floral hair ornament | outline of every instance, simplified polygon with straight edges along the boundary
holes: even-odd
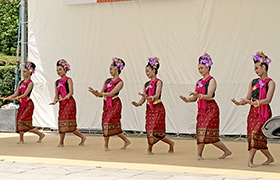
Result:
[[[59,62],[59,63],[66,71],[66,72],[71,70],[70,67],[69,63],[64,59],[60,59]]]
[[[31,67],[32,63],[28,61],[25,63],[25,68],[28,69],[29,73],[30,74],[34,74],[35,73],[35,69],[34,69]]]
[[[112,63],[110,64],[115,65],[119,68],[120,72],[125,66],[122,61],[123,60],[117,57],[113,57],[112,59]]]
[[[200,56],[199,60],[199,64],[205,64],[206,67],[212,66],[213,64],[212,60],[210,56],[210,55],[205,52],[202,56]]]
[[[255,62],[266,63],[268,66],[271,62],[271,59],[269,58],[261,51],[262,52],[257,52],[255,53],[257,54],[253,55],[253,59]]]
[[[157,68],[156,67],[159,62],[159,58],[157,57],[148,57],[149,63],[153,68]]]

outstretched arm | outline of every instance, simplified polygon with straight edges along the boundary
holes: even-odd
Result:
[[[102,87],[102,89],[99,93],[99,91],[92,88],[93,87],[88,87],[88,91],[90,92],[97,97],[103,97],[104,89],[105,85],[105,81]]]
[[[274,94],[275,88],[275,82],[271,80],[268,84],[268,91],[266,96],[267,97],[261,100],[259,100],[253,101],[253,102],[248,99],[246,99],[246,101],[247,103],[256,107],[257,107],[262,104],[269,104],[271,101]]]
[[[205,94],[199,94],[195,91],[190,93],[190,95],[192,95],[196,97],[197,98],[203,99],[206,100],[211,100],[214,92],[216,89],[216,81],[213,77],[209,82],[209,84],[207,94],[203,95]]]
[[[250,99],[252,98],[252,94],[251,90],[252,86],[252,80],[249,84],[247,95],[245,99],[243,98],[239,101],[235,100],[235,98],[231,99],[231,100],[234,104],[238,106],[241,105],[243,105],[241,106],[248,104],[246,103],[251,102]]]
[[[19,100],[26,97],[30,92],[33,88],[34,84],[33,82],[30,82],[27,87],[27,88],[24,93],[24,94],[21,95],[13,98],[16,100]]]
[[[113,91],[107,92],[103,92],[103,96],[107,97],[111,97],[115,95],[117,93],[122,89],[124,84],[123,81],[121,81],[111,90]]]
[[[145,99],[154,101],[158,99],[159,99],[159,97],[161,93],[163,84],[161,80],[158,80],[156,84],[156,90],[155,95],[151,96],[149,96]],[[145,94],[146,96],[146,93]]]
[[[145,86],[143,92],[144,93],[139,93],[141,92],[137,93],[142,96],[140,100],[138,102],[134,101],[132,101],[132,103],[135,107],[139,107],[140,106],[145,102],[148,97],[148,96],[145,92]]]
[[[70,77],[67,81],[69,89],[69,93],[63,98],[59,100],[62,101],[70,98],[73,94],[73,82],[71,78]]]
[[[12,100],[16,97],[18,96],[19,92],[19,86],[21,85],[19,85],[14,93],[14,94],[11,95],[5,98],[2,97],[1,100],[5,101],[8,100]]]

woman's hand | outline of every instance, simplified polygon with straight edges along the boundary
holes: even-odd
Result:
[[[4,101],[9,100],[10,100],[10,99],[6,97],[6,98],[1,97],[0,99],[4,102]]]
[[[54,105],[60,100],[56,99],[51,103],[48,105]]]
[[[234,99],[236,98],[234,98],[230,100],[234,103],[234,104],[238,106],[242,104]]]
[[[103,97],[103,94],[101,92],[97,92],[99,91],[92,89],[94,88],[88,87],[88,91],[90,92],[97,97]]]
[[[258,100],[253,102],[252,101],[247,99],[246,97],[245,99],[241,99],[247,104],[249,104],[257,107],[258,106],[259,106],[258,102],[260,102]]]
[[[242,106],[247,104],[250,103],[248,104],[253,103],[251,101],[246,98],[244,100],[243,97],[240,101],[236,101],[234,97],[233,99],[230,100],[234,103],[234,104],[238,106],[242,105]]]
[[[136,107],[142,106],[140,104],[134,101],[132,101],[132,105],[134,105]]]
[[[180,95],[179,97],[185,102],[188,103],[189,102],[189,98],[183,97],[185,96]]]

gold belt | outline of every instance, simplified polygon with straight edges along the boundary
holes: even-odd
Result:
[[[114,96],[113,95],[112,100],[118,98],[117,94],[116,96]],[[108,97],[104,97],[105,102],[107,98]]]
[[[161,99],[158,99],[154,101],[153,104],[154,105],[159,103],[162,102]],[[149,104],[149,101],[147,101],[147,104]]]

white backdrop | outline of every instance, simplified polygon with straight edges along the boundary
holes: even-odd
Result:
[[[279,0],[157,0],[138,0],[126,2],[106,3],[99,4],[65,5],[62,0],[30,0],[28,5],[29,11],[29,60],[35,62],[37,66],[36,73],[32,78],[35,83],[32,98],[35,104],[34,125],[39,126],[57,128],[58,105],[54,106],[47,105],[53,100],[55,91],[54,82],[59,78],[56,72],[56,61],[61,58],[65,58],[71,64],[71,70],[68,75],[74,80],[74,96],[76,100],[78,112],[77,119],[79,128],[101,129],[102,99],[96,98],[88,92],[88,85],[100,90],[106,78],[110,77],[109,68],[113,55],[123,58],[127,64],[120,76],[126,84],[120,94],[123,105],[122,116],[122,126],[124,130],[134,130],[141,131],[145,130],[145,106],[136,108],[131,105],[131,101],[140,99],[138,92],[142,91],[144,83],[148,80],[144,71],[148,56],[159,56],[161,65],[158,76],[164,82],[162,98],[167,112],[166,123],[167,132],[194,133],[196,121],[197,103],[186,104],[179,99],[178,95],[186,95],[195,89],[195,83],[201,77],[197,69],[198,57],[206,51],[211,55],[214,63],[210,73],[216,78],[218,84],[216,95],[216,100],[220,108],[220,128],[221,134],[246,134],[246,122],[249,106],[239,107],[234,106],[229,100],[234,97],[239,98],[245,97],[250,80],[256,77],[251,56],[261,49],[272,59],[268,75],[273,78],[277,85],[275,95],[271,104],[274,115],[278,115],[280,108],[279,100],[280,94],[278,89],[280,73],[279,71],[280,63],[278,59],[280,43],[280,21]]]

